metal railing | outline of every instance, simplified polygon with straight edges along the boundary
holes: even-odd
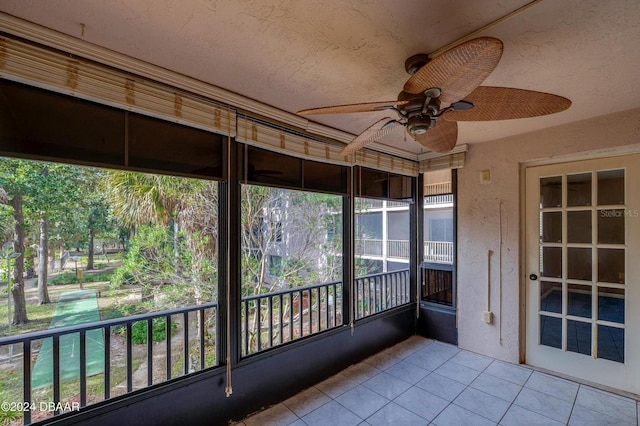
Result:
[[[383,206],[383,200],[373,199],[356,199],[355,208],[356,212],[366,212],[373,209],[381,209]]]
[[[241,356],[248,356],[343,324],[342,318],[342,282],[338,281],[302,287],[242,298],[241,311]],[[403,270],[357,277],[355,281],[355,320],[408,303],[410,299],[409,270]]]
[[[443,204],[453,204],[453,194],[443,194],[441,195],[430,195],[424,197],[424,207],[426,207]]]
[[[454,255],[453,250],[453,242],[431,241],[424,241],[424,252],[423,260],[427,262],[440,263],[452,264]]]
[[[355,239],[355,255],[376,256],[382,256],[383,252],[383,240],[379,239]]]
[[[424,241],[424,252],[423,260],[428,262],[439,263],[452,264],[454,256],[453,242],[433,241]],[[383,256],[383,240],[375,239],[355,239],[355,255],[364,256]],[[393,258],[410,259],[410,243],[406,240],[387,240],[387,252],[386,254],[388,258]]]
[[[410,242],[407,240],[387,240],[387,257],[392,258],[396,258],[409,259],[410,255]]]
[[[242,298],[241,313],[241,335],[242,356],[250,355],[342,324],[342,281],[332,282],[301,287],[275,292]]]
[[[454,296],[453,269],[452,265],[423,265],[420,266],[421,288],[421,300],[448,306],[453,306]]]
[[[57,328],[0,338],[0,361],[3,365],[3,377],[12,373],[8,367],[15,363],[16,367],[12,374],[22,375],[22,388],[14,398],[21,400],[21,407],[32,405],[32,409],[22,410],[22,421],[25,425],[118,396],[178,377],[218,365],[217,302],[200,305]],[[337,281],[241,298],[241,354],[245,356],[338,326],[343,325],[343,283]],[[355,319],[360,319],[408,303],[410,299],[409,270],[403,270],[357,277],[355,281],[354,306]],[[48,382],[34,386],[34,371],[37,367],[37,357],[49,357]],[[90,360],[99,351],[98,372],[95,371],[96,362]],[[41,350],[48,339],[51,352]],[[158,338],[157,322],[164,326]],[[67,377],[69,368],[74,371],[73,378]],[[41,401],[48,401],[44,409],[39,405]],[[138,324],[144,324],[142,331]]]
[[[411,205],[410,204],[409,202],[397,201],[387,201],[386,203],[386,207],[389,208],[398,208],[409,209],[407,208]]]
[[[424,193],[427,197],[429,195],[446,194],[451,193],[451,180],[446,182],[435,183],[429,184],[424,184]]]
[[[355,283],[354,307],[355,319],[359,319],[408,303],[410,299],[409,269],[405,270],[382,273],[369,275],[356,278]]]
[[[453,194],[440,194],[438,195],[426,195],[424,198],[424,207],[443,204],[453,204]],[[364,205],[359,206],[356,210],[359,213],[365,213],[374,210],[379,210],[383,208],[383,202],[380,200],[375,200]],[[387,201],[385,206],[389,209],[408,209],[411,204],[407,202],[395,201]]]
[[[218,303],[208,303],[202,305],[56,328],[13,336],[0,338],[0,350],[8,349],[10,356],[0,356],[4,380],[8,380],[12,364],[22,364],[22,373],[17,367],[13,373],[22,375],[22,394],[15,398],[21,402],[16,407],[21,414],[25,425],[121,395],[216,365]],[[36,359],[41,356],[47,356],[52,363],[45,362],[44,385],[40,382],[34,390],[34,369],[39,368]],[[90,360],[94,354],[87,350],[90,345],[92,351],[100,351],[97,362]],[[158,322],[164,322],[164,336],[158,334]],[[41,351],[44,345],[51,346],[51,354]],[[142,339],[144,343],[135,343],[133,339]],[[87,371],[90,364],[93,371]]]

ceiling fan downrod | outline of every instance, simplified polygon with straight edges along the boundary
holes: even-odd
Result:
[[[431,60],[427,54],[416,54],[406,59],[405,64],[405,70],[408,74],[412,75],[429,62]]]

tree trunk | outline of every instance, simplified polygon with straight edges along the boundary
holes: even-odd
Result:
[[[24,286],[24,256],[20,256],[15,259],[13,274],[14,282],[12,291],[14,303],[14,311],[12,324],[17,325],[28,323]],[[18,192],[10,202],[10,204],[13,208],[14,224],[14,233],[13,250],[17,253],[25,253],[24,240],[24,219],[22,203],[22,196]]]
[[[95,232],[93,228],[89,228],[89,232],[88,249],[86,270],[93,270],[94,268],[94,236]]]
[[[41,305],[50,303],[47,286],[47,278],[48,269],[47,271],[48,245],[48,222],[46,217],[42,217],[39,222],[40,234],[39,259],[38,288],[38,294],[39,304]]]

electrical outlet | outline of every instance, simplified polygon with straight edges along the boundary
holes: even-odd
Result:
[[[483,311],[482,316],[484,322],[488,324],[491,324],[493,321],[493,313],[490,311]]]

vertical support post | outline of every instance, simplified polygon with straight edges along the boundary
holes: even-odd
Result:
[[[416,321],[419,316],[420,295],[419,297],[420,276],[418,270],[420,263],[423,258],[424,242],[424,231],[423,227],[424,221],[424,174],[420,173],[417,178],[412,178],[413,186],[413,199],[412,208],[410,208],[410,235],[413,236],[410,240],[410,251],[411,255],[410,259],[409,278],[409,301],[416,303]]]
[[[60,400],[60,336],[55,334],[52,338],[53,366],[53,401],[57,407]],[[54,413],[56,416],[60,411],[56,409]]]
[[[382,204],[382,240],[382,244],[381,251],[383,262],[383,268],[382,272],[388,272],[388,247],[389,243],[388,232],[388,209],[387,207],[388,201],[383,199]]]
[[[153,323],[153,319],[147,319],[147,385],[151,386],[153,382]]]
[[[172,355],[171,344],[171,317],[172,316],[168,315],[165,317],[166,325],[166,380],[170,380],[172,375],[172,370],[171,372],[172,364],[172,358],[171,353]]]
[[[79,358],[80,366],[80,406],[82,407],[86,406],[87,388],[86,353],[86,330],[80,330],[80,346],[79,350],[80,360]]]
[[[199,369],[202,370],[206,367],[205,364],[205,320],[204,320],[206,313],[206,309],[199,308],[199,313],[198,317],[200,334],[199,337],[199,354],[200,360],[199,365]]]
[[[343,197],[343,207],[342,211],[343,219],[342,223],[343,227],[343,271],[342,296],[342,320],[343,324],[352,324],[354,313],[355,300],[353,291],[354,285],[354,207],[355,205],[354,200],[356,195],[354,173],[356,167],[351,167],[347,179],[348,196]],[[337,299],[333,302],[337,304]]]
[[[457,187],[457,170],[452,168],[451,173],[452,184],[451,182],[451,189],[453,197],[453,236],[452,257],[453,261],[452,270],[452,308],[457,311],[457,242],[458,234],[457,230],[458,214],[458,209],[457,196],[458,192]],[[456,320],[456,327],[457,325],[457,318]]]
[[[126,369],[127,377],[127,391],[128,393],[132,392],[133,388],[132,378],[133,370],[132,339],[132,323],[128,322],[126,326],[126,353],[127,371]],[[170,357],[170,351],[167,352],[167,357]]]
[[[104,365],[104,401],[110,399],[110,345],[111,347],[110,340],[111,335],[110,332],[110,326],[106,326],[104,329],[104,348],[105,352]]]
[[[184,339],[183,347],[184,365],[184,375],[189,374],[190,367],[189,344],[189,321],[188,316],[190,312],[186,311],[183,314]]]
[[[31,340],[26,340],[23,344],[23,401],[30,405],[32,393],[31,392],[32,379],[31,378]],[[24,424],[31,424],[31,414],[30,410],[24,410]]]

